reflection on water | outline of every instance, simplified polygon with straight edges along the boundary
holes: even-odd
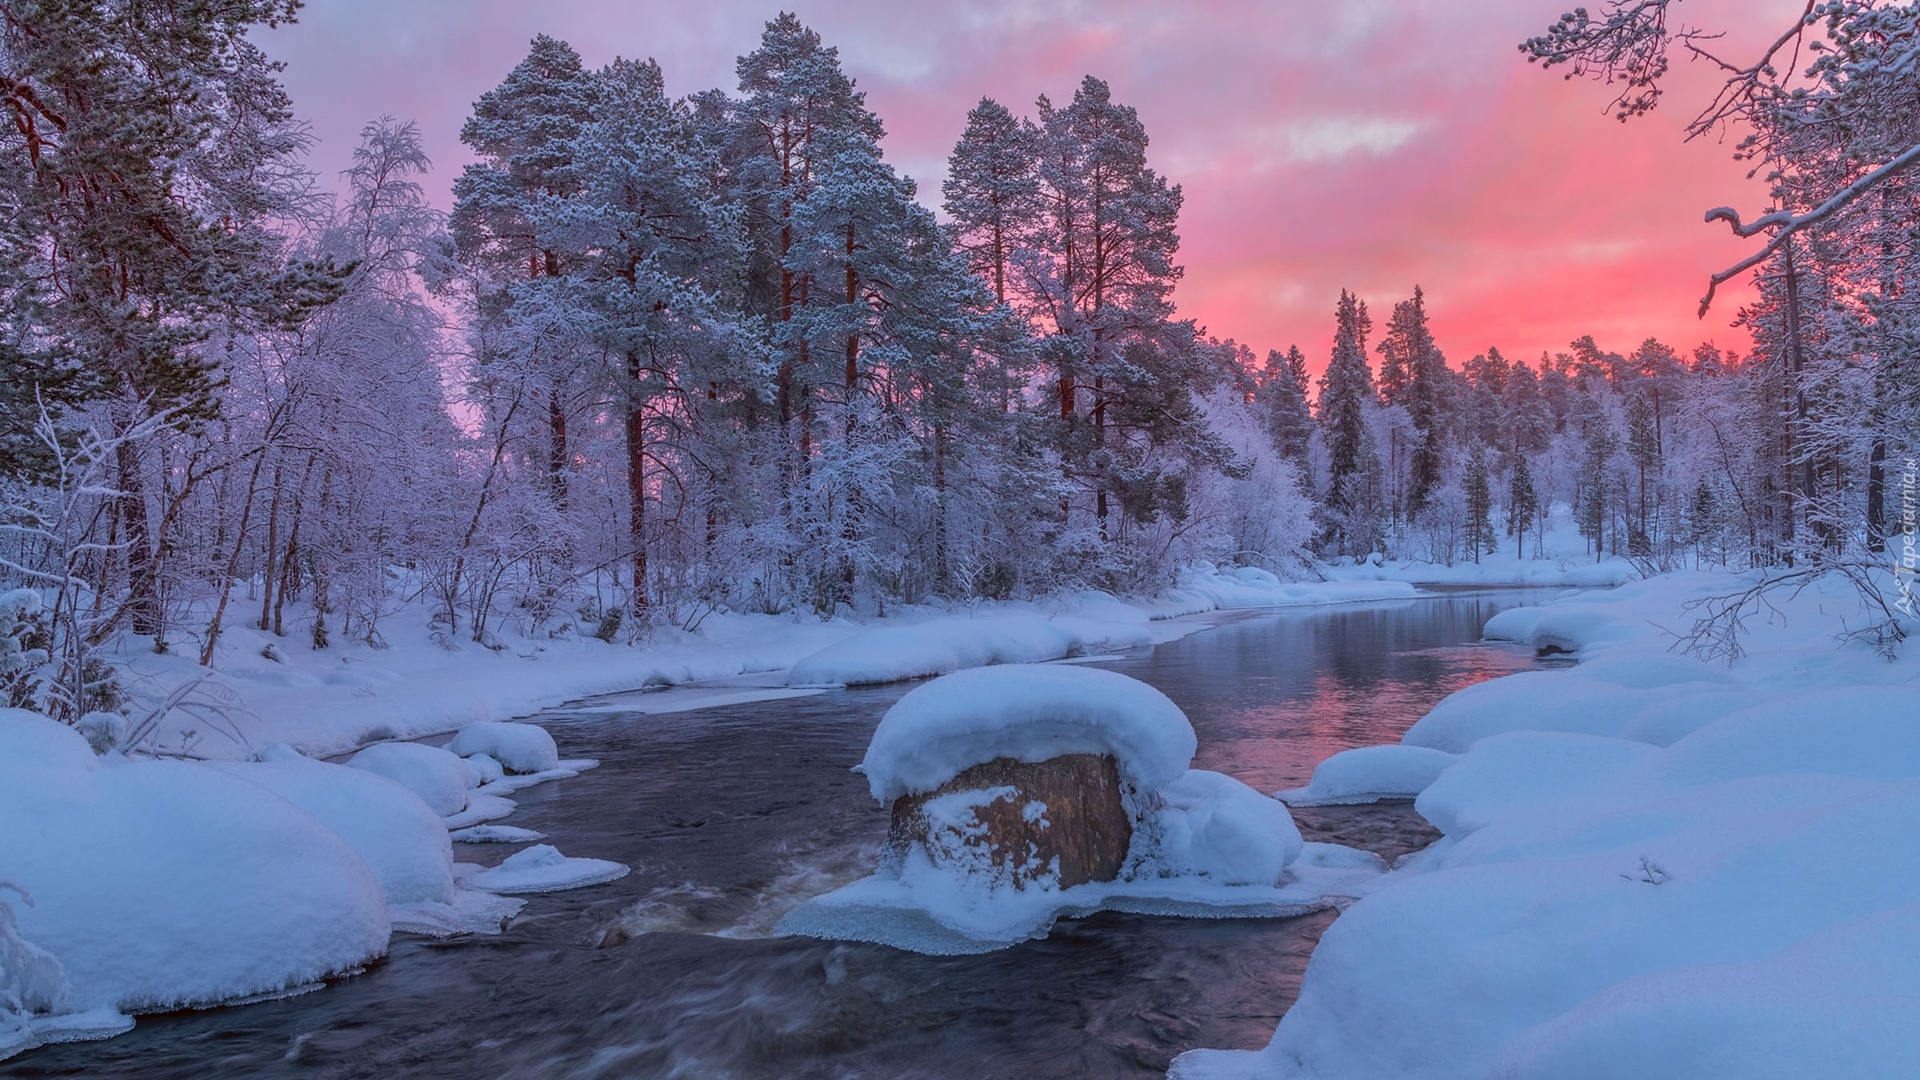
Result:
[[[601,769],[521,792],[512,824],[544,831],[565,853],[624,860],[635,873],[610,885],[536,898],[503,936],[440,942],[402,936],[386,962],[317,994],[232,1009],[142,1018],[135,1032],[111,1042],[44,1048],[0,1065],[0,1075],[106,1078],[384,1077],[1019,1077],[1155,1076],[1188,1047],[1262,1046],[1290,1001],[1329,912],[1289,920],[1185,920],[1106,914],[1060,924],[1049,938],[984,956],[926,957],[874,946],[764,937],[788,906],[869,871],[887,819],[851,772],[881,714],[906,688],[893,686],[647,717],[591,707],[545,715],[567,755],[601,758]],[[1392,740],[1448,691],[1532,664],[1520,650],[1473,644],[1491,613],[1538,597],[1507,591],[1254,616],[1105,665],[1155,684],[1188,711],[1199,737],[1199,766],[1233,774],[1266,791],[1305,783],[1316,760],[1351,746]],[[1367,844],[1391,856],[1424,838],[1404,806],[1300,813],[1308,835]],[[459,845],[460,859],[495,864],[513,849],[503,845]]]

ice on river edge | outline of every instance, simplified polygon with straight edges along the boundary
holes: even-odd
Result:
[[[480,792],[483,786],[517,787],[573,775],[597,763],[513,750],[552,741],[514,730],[486,732],[482,744],[537,772],[513,776],[487,753],[464,759],[442,748],[384,743],[357,754],[352,767],[308,759],[284,746],[269,747],[257,761],[197,762],[98,757],[79,733],[31,712],[0,709],[0,973],[0,1059],[47,1042],[109,1037],[132,1027],[131,1013],[208,1006],[291,992],[355,970],[385,953],[391,933],[497,933],[527,902],[504,894],[553,891],[614,880],[628,868],[602,860],[567,858],[546,844],[520,852],[493,869],[453,862],[449,826],[512,812],[512,801]],[[501,826],[497,838],[523,842],[531,831]]]
[[[1011,879],[998,865],[974,809],[1020,795],[1011,785],[938,794],[921,809],[961,850],[929,838],[908,842],[900,858],[868,877],[803,903],[782,918],[777,933],[876,942],[935,955],[987,952],[1046,934],[1056,920],[1107,910],[1199,917],[1281,917],[1341,906],[1370,891],[1386,869],[1372,854],[1325,844],[1304,845],[1284,805],[1223,774],[1187,768],[1197,746],[1191,726],[1179,708],[1152,686],[1113,672],[1074,666],[1014,665],[954,672],[904,694],[881,720],[860,768],[879,802],[938,792],[968,768],[1001,759],[1034,764],[1070,754],[1112,758],[1122,783],[1122,802],[1133,831],[1118,877],[1060,887],[1057,867],[1032,879]],[[1029,801],[1024,818],[1042,823],[1057,809]]]

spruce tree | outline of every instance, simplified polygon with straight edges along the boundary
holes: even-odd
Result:
[[[1404,404],[1416,435],[1409,461],[1409,484],[1405,516],[1410,522],[1420,514],[1428,496],[1441,482],[1444,411],[1448,404],[1448,389],[1452,376],[1434,341],[1427,321],[1422,290],[1416,286],[1413,298],[1396,304],[1377,351],[1383,355],[1383,376],[1391,363],[1404,375],[1405,382],[1389,396],[1387,383],[1382,382],[1383,400],[1390,404]]]
[[[1282,456],[1304,464],[1311,437],[1312,420],[1306,397],[1307,386],[1304,381],[1304,356],[1296,344],[1283,356],[1277,349],[1269,351],[1262,374],[1260,393],[1264,398],[1269,437],[1276,451]]]
[[[1343,289],[1336,308],[1336,331],[1330,363],[1321,380],[1317,411],[1329,457],[1329,486],[1325,503],[1335,516],[1349,522],[1336,538],[1344,547],[1367,542],[1372,538],[1354,536],[1351,524],[1364,501],[1355,487],[1374,469],[1374,456],[1365,407],[1373,396],[1372,372],[1366,358],[1365,343],[1372,324],[1363,301]]]

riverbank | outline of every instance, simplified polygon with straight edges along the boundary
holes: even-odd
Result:
[[[1486,634],[1579,658],[1572,669],[1516,673],[1451,695],[1405,734],[1402,745],[1459,757],[1419,793],[1416,809],[1445,834],[1392,884],[1350,908],[1322,937],[1298,997],[1263,1052],[1190,1052],[1170,1072],[1180,1080],[1356,1080],[1384,1076],[1431,1080],[1670,1076],[1692,1080],[1904,1075],[1920,1043],[1911,1019],[1920,1000],[1920,860],[1910,836],[1920,804],[1920,661],[1907,648],[1891,663],[1858,630],[1873,624],[1850,585],[1837,577],[1776,591],[1746,612],[1738,660],[1710,663],[1671,649],[1716,602],[1758,583],[1755,575],[1677,574],[1496,615]]]
[[[804,686],[874,683],[937,674],[983,663],[1030,662],[1115,652],[1170,641],[1213,625],[1212,613],[1412,598],[1416,589],[1402,582],[1282,582],[1261,570],[1200,567],[1169,593],[1150,599],[1121,599],[1092,591],[1035,603],[981,603],[965,609],[897,608],[875,619],[716,613],[688,631],[666,624],[637,644],[604,641],[573,631],[525,636],[503,631],[494,648],[436,633],[426,604],[415,604],[387,616],[379,649],[363,641],[337,640],[325,651],[248,626],[233,626],[221,637],[211,674],[182,652],[157,656],[146,638],[124,638],[110,656],[134,702],[134,717],[184,693],[186,705],[159,720],[153,745],[172,755],[240,760],[282,742],[310,756],[332,756],[384,738],[409,739],[448,732],[475,721],[515,718],[585,697],[754,677],[755,686],[732,688],[726,702],[778,695],[779,675],[819,655]]]

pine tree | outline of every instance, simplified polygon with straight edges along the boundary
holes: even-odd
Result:
[[[0,25],[10,134],[0,158],[0,243],[7,331],[0,356],[0,465],[29,472],[45,463],[29,450],[38,397],[55,410],[89,401],[111,401],[117,448],[113,529],[126,563],[126,616],[164,651],[158,589],[161,564],[172,548],[171,515],[149,521],[148,468],[140,441],[125,436],[158,415],[174,430],[189,430],[216,417],[221,373],[202,345],[216,329],[290,325],[339,294],[336,267],[284,265],[268,219],[294,209],[303,180],[291,159],[306,145],[272,61],[245,37],[249,28],[293,20],[299,0],[240,0],[219,4],[156,4],[132,0],[29,0],[8,5]]]
[[[1637,523],[1629,536],[1629,553],[1644,557],[1652,554],[1647,499],[1647,476],[1649,469],[1659,469],[1661,453],[1652,401],[1653,388],[1642,385],[1629,388],[1627,399],[1627,452],[1638,468],[1638,502]]]
[[[467,166],[455,185],[451,233],[461,255],[484,279],[482,305],[513,325],[512,303],[516,285],[569,272],[551,238],[539,235],[536,225],[542,202],[574,196],[581,185],[572,161],[581,127],[591,121],[598,87],[570,45],[542,34],[533,39],[529,52],[500,85],[478,98],[460,136],[480,160]],[[541,377],[547,424],[545,461],[550,492],[556,506],[566,506],[569,462],[569,377],[575,362],[567,341],[555,341],[551,325],[536,328],[523,318],[522,364],[544,367]],[[532,356],[536,341],[544,355]]]
[[[1038,206],[1039,181],[1036,174],[1039,134],[1030,121],[1015,118],[1008,109],[988,97],[968,113],[966,129],[949,158],[949,174],[942,187],[945,209],[953,225],[959,248],[966,253],[971,270],[990,284],[997,303],[1008,303],[1008,272],[1022,232],[1029,226]]]
[[[1493,531],[1491,521],[1492,498],[1488,466],[1484,447],[1476,441],[1469,451],[1463,483],[1467,517],[1467,540],[1474,553],[1474,559],[1477,564],[1483,552],[1492,550]]]
[[[1538,495],[1534,487],[1530,470],[1525,455],[1514,457],[1507,510],[1507,534],[1516,537],[1516,558],[1523,558],[1526,533],[1540,511]]]
[[[1146,164],[1147,134],[1134,108],[1113,102],[1108,84],[1089,74],[1066,107],[1058,109],[1043,95],[1038,102],[1040,209],[1028,231],[1019,264],[1024,302],[1033,318],[1052,323],[1060,425],[1058,437],[1069,472],[1085,478],[1094,488],[1096,515],[1106,533],[1110,496],[1124,486],[1140,493],[1151,472],[1128,479],[1122,474],[1141,466],[1139,447],[1130,444],[1128,426],[1150,445],[1180,445],[1203,460],[1226,460],[1216,440],[1194,439],[1188,421],[1199,415],[1188,394],[1206,365],[1196,349],[1194,326],[1172,322],[1171,293],[1183,270],[1172,261],[1180,244],[1176,228],[1183,195]],[[1144,512],[1153,501],[1135,496],[1133,505]]]

